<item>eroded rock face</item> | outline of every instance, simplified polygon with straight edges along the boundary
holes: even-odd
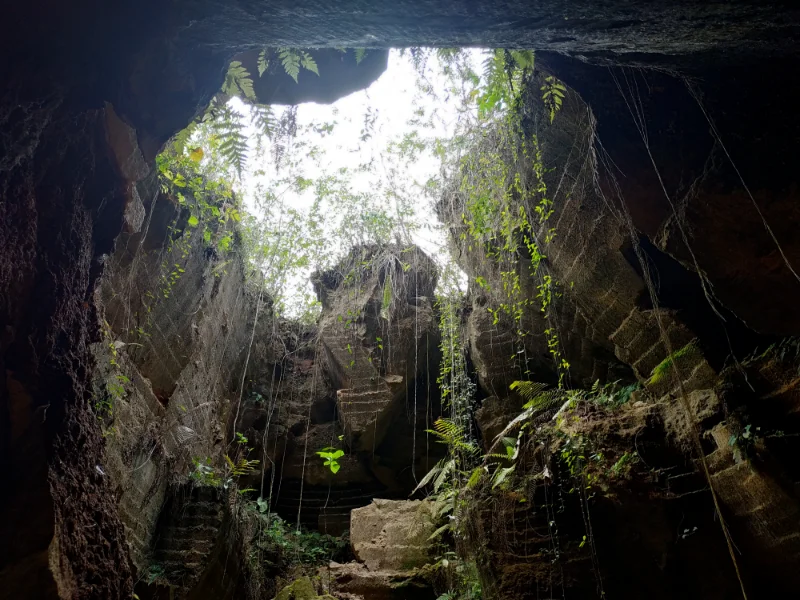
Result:
[[[237,406],[248,346],[253,330],[257,296],[246,285],[240,258],[221,256],[206,245],[202,229],[186,226],[186,214],[150,180],[138,187],[150,199],[141,231],[122,235],[114,253],[106,257],[103,276],[94,300],[101,314],[102,339],[91,348],[96,365],[93,386],[94,413],[102,425],[106,441],[104,458],[96,464],[107,480],[122,523],[132,564],[143,581],[153,580],[174,586],[180,597],[192,589],[215,560],[222,532],[223,497],[220,492],[208,491],[213,498],[197,499],[187,483],[197,461],[222,474],[226,452],[235,456],[235,450],[224,447],[228,429],[240,416]],[[261,306],[261,316],[269,315],[269,307]]]
[[[324,308],[320,323],[320,339],[327,355],[331,379],[335,382],[339,420],[350,445],[359,450],[374,448],[382,442],[393,418],[417,383],[416,378],[429,370],[426,348],[436,346],[436,326],[433,313],[433,294],[437,279],[436,268],[427,256],[415,247],[404,248],[398,247],[356,248],[338,269],[316,275],[316,289]]]
[[[443,448],[430,446],[425,431],[431,419],[442,414],[434,373],[438,367],[438,326],[432,310],[436,273],[431,260],[417,249],[388,248],[354,249],[359,270],[367,263],[366,272],[334,270],[317,276],[316,285],[324,306],[318,327],[304,328],[281,323],[256,335],[253,364],[238,429],[254,446],[254,456],[261,458],[263,469],[249,487],[257,488],[288,521],[299,517],[304,526],[337,535],[350,529],[350,510],[369,504],[374,497],[406,497],[442,454]],[[342,451],[335,474],[317,453],[331,448]],[[387,280],[390,294],[383,307]]]

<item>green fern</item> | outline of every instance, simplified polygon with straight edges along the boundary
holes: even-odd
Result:
[[[509,78],[507,74],[506,50],[498,49],[489,55],[483,62],[483,78],[485,82],[485,86],[483,92],[478,99],[478,106],[481,114],[486,115],[506,101],[509,95]]]
[[[309,53],[305,51],[301,51],[301,66],[307,70],[312,72],[319,76],[319,72],[318,67],[314,59]]]
[[[495,448],[507,438],[509,433],[521,426],[535,416],[540,413],[553,408],[564,401],[569,394],[561,388],[548,389],[545,384],[527,381],[515,381],[510,385],[510,389],[517,392],[525,402],[523,406],[523,411],[512,420],[506,426],[495,438],[487,456],[495,456]]]
[[[557,112],[561,109],[563,100],[565,96],[566,88],[558,79],[551,75],[546,77],[545,84],[540,87],[543,92],[542,99],[549,111],[550,121],[552,123]]]
[[[271,106],[258,104],[251,107],[251,123],[257,130],[268,138],[272,138],[278,125],[278,121]]]
[[[259,77],[263,76],[263,75],[269,67],[268,50],[263,48],[259,53],[257,60],[257,65]]]
[[[365,57],[367,53],[367,49],[363,48],[357,48],[354,50],[355,54],[356,64],[360,64],[360,62],[362,62]]]
[[[433,482],[433,489],[436,494],[446,481],[449,475],[455,472],[456,468],[456,463],[454,458],[445,457],[438,462],[420,481],[411,494],[412,495],[427,485]]]
[[[426,431],[439,438],[439,443],[445,444],[453,451],[463,452],[468,455],[476,455],[479,451],[478,447],[472,442],[468,440],[465,428],[449,419],[439,418],[434,423],[434,429]]]
[[[511,50],[510,54],[516,65],[520,69],[533,69],[535,62],[535,54],[533,50]]]
[[[246,164],[248,147],[247,136],[243,133],[244,127],[239,114],[227,105],[222,105],[219,109],[218,116],[212,123],[212,127],[220,142],[219,151],[226,161],[237,173],[241,177]]]
[[[172,142],[172,147],[176,154],[182,155],[191,136],[197,128],[197,123],[193,121],[189,123],[186,127],[175,135]]]
[[[231,96],[239,96],[251,100],[255,100],[256,96],[253,86],[253,81],[250,74],[240,61],[234,61],[230,63],[222,88],[222,92]]]
[[[279,56],[285,72],[297,82],[300,70],[300,58],[299,54],[296,50],[288,48],[279,49]]]
[[[560,389],[547,389],[546,385],[538,382],[522,381],[515,381],[510,386],[510,390],[517,392],[525,402],[523,409],[537,411],[548,410],[563,400],[565,396],[564,390]]]
[[[236,478],[254,473],[260,462],[259,460],[248,460],[245,458],[241,458],[235,462],[227,455],[225,455],[226,462],[228,466],[230,476]]]
[[[279,57],[286,73],[297,82],[301,68],[305,69],[319,75],[318,67],[314,59],[307,51],[291,48],[279,48]]]

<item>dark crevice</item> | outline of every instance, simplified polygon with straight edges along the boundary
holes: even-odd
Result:
[[[685,267],[673,257],[657,248],[646,236],[640,236],[639,245],[647,263],[654,286],[659,307],[677,311],[677,317],[697,335],[701,349],[709,363],[715,369],[720,370],[733,354],[739,360],[753,352],[757,347],[766,345],[774,341],[771,336],[766,336],[752,331],[734,314],[714,299],[706,296],[699,276]],[[643,274],[640,261],[632,245],[628,242],[620,251],[641,278]],[[649,311],[653,306],[649,291],[645,288],[637,300],[638,307]],[[718,316],[710,303],[714,301]]]

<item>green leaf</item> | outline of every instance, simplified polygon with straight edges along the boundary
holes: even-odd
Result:
[[[499,468],[495,473],[493,477],[493,482],[492,487],[493,489],[502,484],[510,474],[514,472],[515,466],[514,465],[504,468]]]
[[[450,528],[450,523],[446,523],[437,529],[428,539],[428,541],[431,541],[435,539],[441,535]]]
[[[301,64],[305,69],[315,73],[319,76],[318,68],[316,63],[312,56],[307,52],[303,51],[301,57]]]
[[[262,49],[259,53],[257,61],[257,65],[259,77],[263,76],[264,72],[268,69],[269,63],[267,56],[267,49]]]
[[[290,48],[281,48],[279,51],[279,57],[286,73],[288,75],[298,83],[298,77],[300,70],[300,62],[301,58],[298,51]]]
[[[238,96],[255,101],[256,96],[253,87],[253,82],[250,74],[240,61],[232,61],[229,67],[223,84],[222,91],[227,94],[233,96]]]
[[[199,223],[197,216],[193,215],[191,215],[188,220],[188,225],[192,227],[196,227]]]
[[[333,474],[336,474],[340,469],[340,465],[338,462],[334,462],[330,464],[330,469]]]
[[[355,54],[356,64],[360,64],[365,57],[367,53],[367,49],[365,48],[357,48],[354,50]]]

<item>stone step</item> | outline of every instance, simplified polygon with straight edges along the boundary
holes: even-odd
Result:
[[[206,562],[206,560],[210,553],[210,550],[202,549],[190,549],[184,550],[168,549],[159,550],[155,553],[156,561],[160,564],[186,565],[193,564],[203,566]]]
[[[191,528],[194,527],[211,527],[217,529],[221,526],[224,518],[220,515],[198,515],[196,516],[183,516],[180,520],[180,526]]]

